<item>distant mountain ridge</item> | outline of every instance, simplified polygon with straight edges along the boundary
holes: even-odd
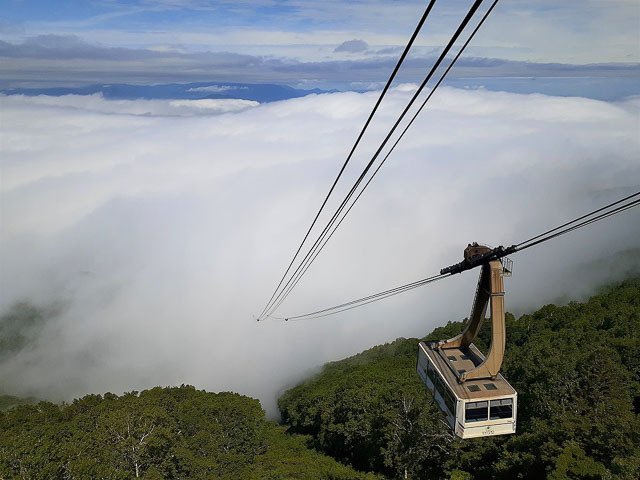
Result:
[[[0,90],[4,95],[14,95],[19,94],[29,96],[45,95],[52,96],[75,95],[90,95],[101,93],[106,99],[119,100],[154,99],[175,99],[188,100],[211,99],[239,99],[255,101],[265,103],[301,97],[312,94],[332,93],[337,90],[306,89],[297,89],[286,85],[272,84],[261,84],[226,82],[199,82],[183,84],[176,83],[153,85],[109,84],[96,84],[79,87],[21,88]]]
[[[122,83],[97,84],[75,87],[53,87],[0,89],[0,94],[33,96],[42,95],[54,96],[73,95],[90,95],[101,93],[104,98],[114,100],[161,99],[186,100],[211,99],[238,99],[255,101],[265,103],[303,97],[311,94],[334,93],[344,90],[330,89],[297,89],[284,84],[225,82],[198,82],[194,83],[172,83],[153,85],[137,85]],[[575,96],[607,101],[616,101],[639,95],[638,77],[622,76],[617,78],[595,77],[471,77],[448,78],[442,85],[462,89],[482,90],[525,94],[541,94],[553,96]],[[377,87],[370,86],[359,88],[348,88],[348,90],[361,93]]]

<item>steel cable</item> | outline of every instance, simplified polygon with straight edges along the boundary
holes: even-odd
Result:
[[[640,192],[637,192],[633,194],[598,209],[582,216],[578,218],[540,234],[522,242],[516,245],[518,247],[525,244],[533,241],[539,238],[554,232],[562,228],[572,224],[578,221],[586,218],[606,209],[630,199],[639,196]]]
[[[418,97],[424,89],[427,83],[440,65],[457,39],[469,22],[484,0],[476,0],[470,9],[443,51],[395,123],[345,198],[321,233],[281,291],[275,298],[273,305],[277,305],[265,309],[266,315],[271,315],[275,310],[289,294],[291,290],[289,286],[298,273],[303,267],[312,253],[322,241],[358,187],[385,146],[408,111],[413,105]]]
[[[579,219],[574,220],[552,230],[550,232],[557,231],[557,232],[552,235],[544,236],[540,235],[533,238],[539,239],[531,243],[523,242],[517,245],[517,252],[524,250],[570,232],[591,224],[603,219],[640,205],[640,199],[638,199],[618,207],[610,211],[602,213],[595,217],[589,219],[560,231],[557,230],[563,226],[572,224],[579,220]],[[581,219],[603,210],[603,209],[619,203],[618,201],[613,204],[602,208],[580,218]],[[640,191],[638,193],[627,198],[629,198],[640,195]]]
[[[442,82],[462,53],[498,2],[500,0],[495,0],[476,27],[442,76],[440,78],[420,107],[406,126],[401,134],[392,146],[381,162],[347,210],[328,236],[321,236],[322,245],[318,248],[316,242],[312,258],[306,262],[303,261],[301,265],[305,264],[302,271],[297,274],[294,272],[295,281],[287,288],[285,285],[286,292],[271,311],[272,312],[278,308],[301,279],[336,231],[340,226],[355,204],[359,199],[402,138],[429,101],[435,91]]]
[[[345,169],[377,110],[383,98],[387,92],[422,27],[430,13],[436,0],[431,0],[427,6],[421,18],[403,52],[393,71],[381,93],[375,105],[356,140],[347,158],[341,168],[322,204],[289,265],[286,270],[268,302],[260,314],[259,318],[266,312],[301,250],[316,223],[328,200],[335,188]]]
[[[372,303],[417,288],[452,275],[449,274],[442,275],[441,274],[430,277],[398,287],[391,289],[338,305],[302,315],[281,318],[287,321],[318,318],[338,313]]]
[[[640,191],[587,214],[573,220],[518,244],[516,253],[568,233],[640,205],[640,198],[621,205],[620,203],[640,195]],[[306,314],[287,317],[269,317],[286,321],[293,320],[306,320],[323,317],[339,313],[382,300],[437,281],[453,275],[448,273],[436,275],[354,300],[330,307],[310,312]],[[619,205],[612,210],[603,211],[615,205]],[[584,220],[578,224],[572,225],[580,220]],[[593,217],[595,213],[601,214]]]

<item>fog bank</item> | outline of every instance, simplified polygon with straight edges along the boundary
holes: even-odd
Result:
[[[261,105],[243,101],[110,101],[97,96],[36,97],[0,96],[1,123],[0,246],[0,311],[23,299],[45,307],[61,305],[28,346],[0,361],[1,391],[65,401],[90,392],[138,390],[156,385],[192,384],[211,391],[231,390],[259,398],[272,415],[278,393],[319,365],[394,338],[424,335],[441,323],[466,317],[470,309],[478,272],[469,272],[376,304],[322,319],[293,323],[254,320],[275,288],[379,93],[318,95]],[[429,276],[460,259],[468,241],[511,245],[632,192],[640,190],[640,102],[637,97],[618,102],[443,88],[411,129],[312,268],[278,313],[292,315],[329,306]],[[515,275],[506,281],[506,310],[521,312],[558,299],[586,296],[598,285],[638,271],[637,251],[640,235],[640,212],[635,209],[514,256]],[[407,85],[392,90],[337,192],[344,194],[415,88]]]

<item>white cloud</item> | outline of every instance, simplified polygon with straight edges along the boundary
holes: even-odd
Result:
[[[365,38],[374,47],[403,46],[426,5],[420,1],[364,1],[354,2],[313,0],[261,5],[254,2],[218,2],[214,5],[178,2],[169,6],[162,2],[134,7],[117,3],[107,4],[104,13],[83,19],[47,18],[36,21],[28,18],[21,19],[24,29],[4,32],[6,41],[19,41],[31,35],[79,35],[92,42],[128,48],[155,48],[168,45],[180,47],[192,52],[224,50],[251,55],[274,55],[291,57],[294,46],[296,59],[303,61],[320,61],[319,52],[325,55],[341,42],[355,38]],[[635,0],[570,0],[562,2],[544,0],[536,2],[513,0],[499,3],[486,24],[473,42],[474,55],[521,61],[579,63],[640,62],[637,33],[640,13]],[[472,2],[466,0],[437,3],[416,44],[424,46],[444,45]],[[150,9],[157,13],[151,17],[157,22],[159,12],[170,10],[171,20],[152,24],[143,14]],[[109,20],[133,18],[132,22],[114,22]],[[182,16],[173,15],[175,9],[181,9]]]
[[[148,116],[177,116],[210,115],[241,111],[259,105],[256,101],[237,99],[208,99],[186,100],[106,100],[101,93],[90,95],[66,95],[57,97],[42,95],[26,98],[21,95],[0,96],[5,105],[19,108],[25,105],[71,109],[87,112],[92,112],[104,114],[114,114]]]
[[[40,35],[16,44],[0,41],[0,56],[4,65],[0,75],[0,88],[43,87],[113,83],[125,83],[154,85],[166,83],[213,82],[275,83],[300,86],[304,85],[328,89],[337,88],[349,88],[352,83],[384,82],[394,67],[401,48],[366,48],[366,42],[355,40],[344,42],[336,49],[335,45],[344,39],[336,38],[335,43],[321,46],[310,44],[313,56],[304,55],[302,44],[289,45],[276,56],[267,43],[247,50],[235,49],[236,53],[225,52],[223,46],[217,45],[215,50],[192,52],[177,48],[172,49],[107,47],[90,43],[76,36]],[[637,94],[634,81],[639,76],[640,64],[634,63],[575,65],[525,62],[481,57],[482,49],[472,45],[456,64],[449,75],[448,80],[459,78],[527,78],[544,82],[547,77],[559,81],[569,78],[575,79],[569,93],[573,95],[584,95],[584,82],[597,92],[605,89],[617,99],[628,94],[628,89]],[[398,73],[398,81],[420,82],[441,51],[440,46],[434,47],[415,46]],[[217,92],[230,89],[234,85],[195,87]],[[626,82],[630,83],[621,96],[616,82]],[[606,86],[597,88],[598,80],[607,80]],[[503,56],[496,50],[496,57]]]
[[[4,390],[67,399],[87,392],[120,391],[187,382],[209,390],[233,390],[259,397],[273,413],[277,393],[317,365],[399,336],[422,335],[441,322],[464,317],[470,309],[475,279],[473,271],[378,304],[316,321],[258,324],[252,319],[270,295],[378,95],[373,92],[318,95],[252,107],[232,102],[229,114],[212,115],[193,102],[157,101],[114,102],[98,97],[0,97],[3,117],[0,260],[2,267],[0,307],[5,311],[16,299],[27,298],[39,304],[65,300],[69,308],[49,324],[38,342],[0,365]],[[457,262],[467,241],[512,244],[640,187],[638,99],[615,104],[583,99],[443,89],[416,123],[280,313],[297,314],[429,276],[447,264]],[[631,211],[514,257],[516,275],[507,282],[507,309],[521,311],[567,295],[584,294],[595,283],[607,280],[616,272],[600,271],[570,278],[580,265],[638,246],[638,212]],[[344,178],[352,181],[413,90],[406,86],[392,91]]]

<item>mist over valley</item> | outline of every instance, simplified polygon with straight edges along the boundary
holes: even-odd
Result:
[[[255,318],[317,207],[377,94],[345,92],[314,95],[267,104],[242,104],[243,100],[190,100],[176,106],[174,100],[109,100],[99,95],[1,96],[3,114],[3,157],[2,312],[23,301],[52,312],[23,349],[6,355],[0,367],[5,392],[60,401],[97,391],[120,392],[158,385],[194,384],[212,391],[231,390],[259,398],[271,416],[278,393],[323,363],[398,337],[420,336],[437,325],[468,316],[475,277],[472,273],[339,316],[293,324],[273,320],[256,325]],[[458,260],[468,241],[509,245],[639,189],[638,101],[634,98],[610,103],[596,100],[443,88],[397,149],[352,213],[277,316],[301,313],[423,278]],[[517,314],[558,299],[585,298],[597,285],[621,279],[637,266],[638,225],[631,211],[515,257],[515,276],[507,282],[507,309]],[[353,179],[415,86],[394,87],[345,178]]]

